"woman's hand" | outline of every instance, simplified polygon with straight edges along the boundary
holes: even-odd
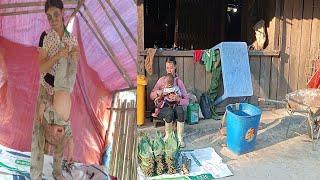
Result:
[[[60,49],[60,50],[57,54],[60,60],[61,57],[62,58],[66,58],[67,59],[69,55],[69,47],[67,44],[64,48]]]
[[[79,60],[80,54],[78,47],[75,47],[70,51],[69,55],[70,55],[72,60],[77,61]]]
[[[157,94],[159,98],[163,93],[163,90],[157,90]]]
[[[179,95],[175,94],[170,94],[169,97],[169,99],[173,99],[171,100],[179,102],[181,99],[181,97]]]

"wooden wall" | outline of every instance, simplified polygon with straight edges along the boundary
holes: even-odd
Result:
[[[272,78],[273,84],[277,81],[277,90],[272,90],[271,94],[273,99],[281,99],[285,98],[285,94],[299,89],[306,88],[306,84],[311,72],[310,72],[313,60],[320,56],[320,0],[280,0],[275,3],[276,10],[274,18],[271,20],[267,29],[269,36],[269,42],[271,42],[266,49],[279,49],[281,53],[280,59],[271,63],[272,71],[278,72],[273,74]]]
[[[258,56],[250,54],[250,66],[252,74],[252,78],[254,93],[254,97],[249,100],[253,103],[257,103],[257,97],[261,97],[280,100],[284,99],[286,94],[299,89],[306,88],[307,79],[310,74],[310,67],[313,60],[320,56],[320,0],[270,0],[267,5],[264,5],[263,13],[259,17],[266,21],[266,27],[268,35],[268,39],[266,51],[271,51],[273,50],[280,51],[280,57],[274,56]],[[178,67],[178,74],[184,81],[188,89],[195,91],[198,95],[209,87],[210,79],[210,73],[205,72],[203,65],[193,63],[192,53],[181,53],[185,55],[178,55],[177,59]],[[164,65],[165,61],[164,55],[156,56],[154,66],[155,74],[151,76],[147,75],[149,82],[147,89],[148,96],[157,79],[165,73]],[[246,39],[248,40],[250,36],[249,30],[250,26],[250,19],[246,19],[246,24],[247,28],[242,29],[244,35],[247,34]],[[147,111],[152,108],[153,104],[147,96]],[[255,0],[263,3],[262,0]]]
[[[176,8],[175,31],[175,44],[182,49],[203,49],[212,47],[217,44],[223,40],[223,35],[221,31],[225,30],[224,29],[224,20],[225,18],[224,13],[226,10],[226,1],[224,0],[176,0]]]
[[[272,70],[272,61],[276,58],[278,53],[273,51],[265,52],[263,56],[263,52],[257,53],[253,51],[249,52],[250,56],[250,66],[254,91],[254,96],[249,100],[253,103],[257,103],[257,97],[271,98],[272,93],[277,85],[272,80],[275,75],[276,71]],[[199,97],[202,93],[207,91],[210,85],[211,79],[211,73],[205,71],[204,65],[198,63],[194,63],[192,51],[178,51],[170,53],[176,56],[177,66],[177,73],[180,78],[184,81],[186,88],[188,92],[192,92]],[[159,54],[154,58],[153,65],[153,75],[145,74],[148,80],[148,84],[146,88],[146,110],[151,111],[154,106],[153,102],[149,98],[150,93],[156,83],[158,79],[166,73],[165,66],[166,55]],[[223,90],[219,93],[222,94]],[[223,86],[221,83],[221,87]]]
[[[190,91],[197,93],[198,95],[206,91],[210,85],[211,75],[211,73],[205,71],[204,67],[205,66],[198,63],[194,63],[193,61],[193,57],[187,56],[183,56],[179,57],[176,57],[177,65],[177,74],[185,84],[187,90]],[[149,75],[147,74],[148,81],[147,90],[147,95],[151,95],[150,94],[150,93],[157,81],[160,77],[166,74],[165,65],[165,63],[166,57],[162,56],[159,56],[154,58],[153,69],[154,73],[153,75]],[[147,98],[147,110],[151,110],[153,106],[153,102],[149,99],[149,96]]]
[[[320,56],[320,0],[272,0],[268,1],[260,0],[256,0],[252,12],[248,11],[246,15],[247,17],[243,22],[243,35],[248,43],[252,42],[252,26],[256,23],[252,21],[252,14],[255,14],[256,20],[263,19],[266,21],[266,28],[268,35],[267,50],[280,50],[280,58],[273,58],[267,61],[264,61],[265,57],[261,57],[260,63],[251,65],[257,67],[260,65],[260,81],[264,81],[267,74],[270,74],[270,78],[271,78],[269,86],[273,87],[268,92],[268,88],[263,85],[256,89],[255,93],[261,95],[266,94],[265,96],[269,95],[270,98],[280,100],[285,98],[285,94],[299,89],[306,88],[306,84],[311,72],[312,61],[313,61]]]

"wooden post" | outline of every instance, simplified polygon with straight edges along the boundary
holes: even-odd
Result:
[[[177,48],[179,45],[179,36],[178,38],[179,32],[179,21],[180,5],[180,0],[176,0],[176,4],[175,19],[175,25],[174,29],[175,27],[174,34],[174,44]]]
[[[137,29],[138,35],[138,63],[137,70],[139,75],[143,75],[145,74],[144,63],[144,57],[139,54],[140,51],[144,50],[144,0],[137,0],[137,4],[138,20],[138,31]]]

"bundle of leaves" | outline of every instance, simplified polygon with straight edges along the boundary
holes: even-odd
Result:
[[[175,174],[176,172],[176,156],[179,149],[177,136],[176,135],[174,132],[175,131],[172,131],[169,136],[165,143],[165,160],[167,167],[167,173],[170,174]]]
[[[154,156],[150,140],[146,134],[142,134],[138,145],[138,152],[139,164],[141,169],[146,176],[153,176],[154,174],[154,169],[155,165]]]
[[[162,175],[165,169],[164,159],[165,151],[164,152],[165,145],[162,134],[158,131],[156,132],[156,136],[153,142],[153,150],[155,158],[156,166],[156,174],[158,175]]]

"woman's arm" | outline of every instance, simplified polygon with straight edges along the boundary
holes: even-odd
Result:
[[[39,68],[41,73],[46,72],[48,72],[53,65],[61,58],[64,57],[66,58],[68,56],[68,52],[67,48],[65,48],[61,50],[55,55],[52,57],[48,57],[48,53],[44,50],[45,49],[39,48],[38,52],[39,52],[38,56],[39,64]]]
[[[150,98],[151,100],[155,100],[157,97],[162,95],[162,92],[163,88],[162,90],[163,84],[164,82],[162,76],[157,82],[152,90],[150,94]]]
[[[189,104],[189,97],[184,84],[182,81],[183,80],[178,79],[177,84],[181,92],[181,98],[179,104],[179,105],[186,106]]]
[[[79,46],[74,46],[76,47],[73,47],[69,54],[70,54],[71,59],[77,62],[79,61],[80,55],[80,50]]]

